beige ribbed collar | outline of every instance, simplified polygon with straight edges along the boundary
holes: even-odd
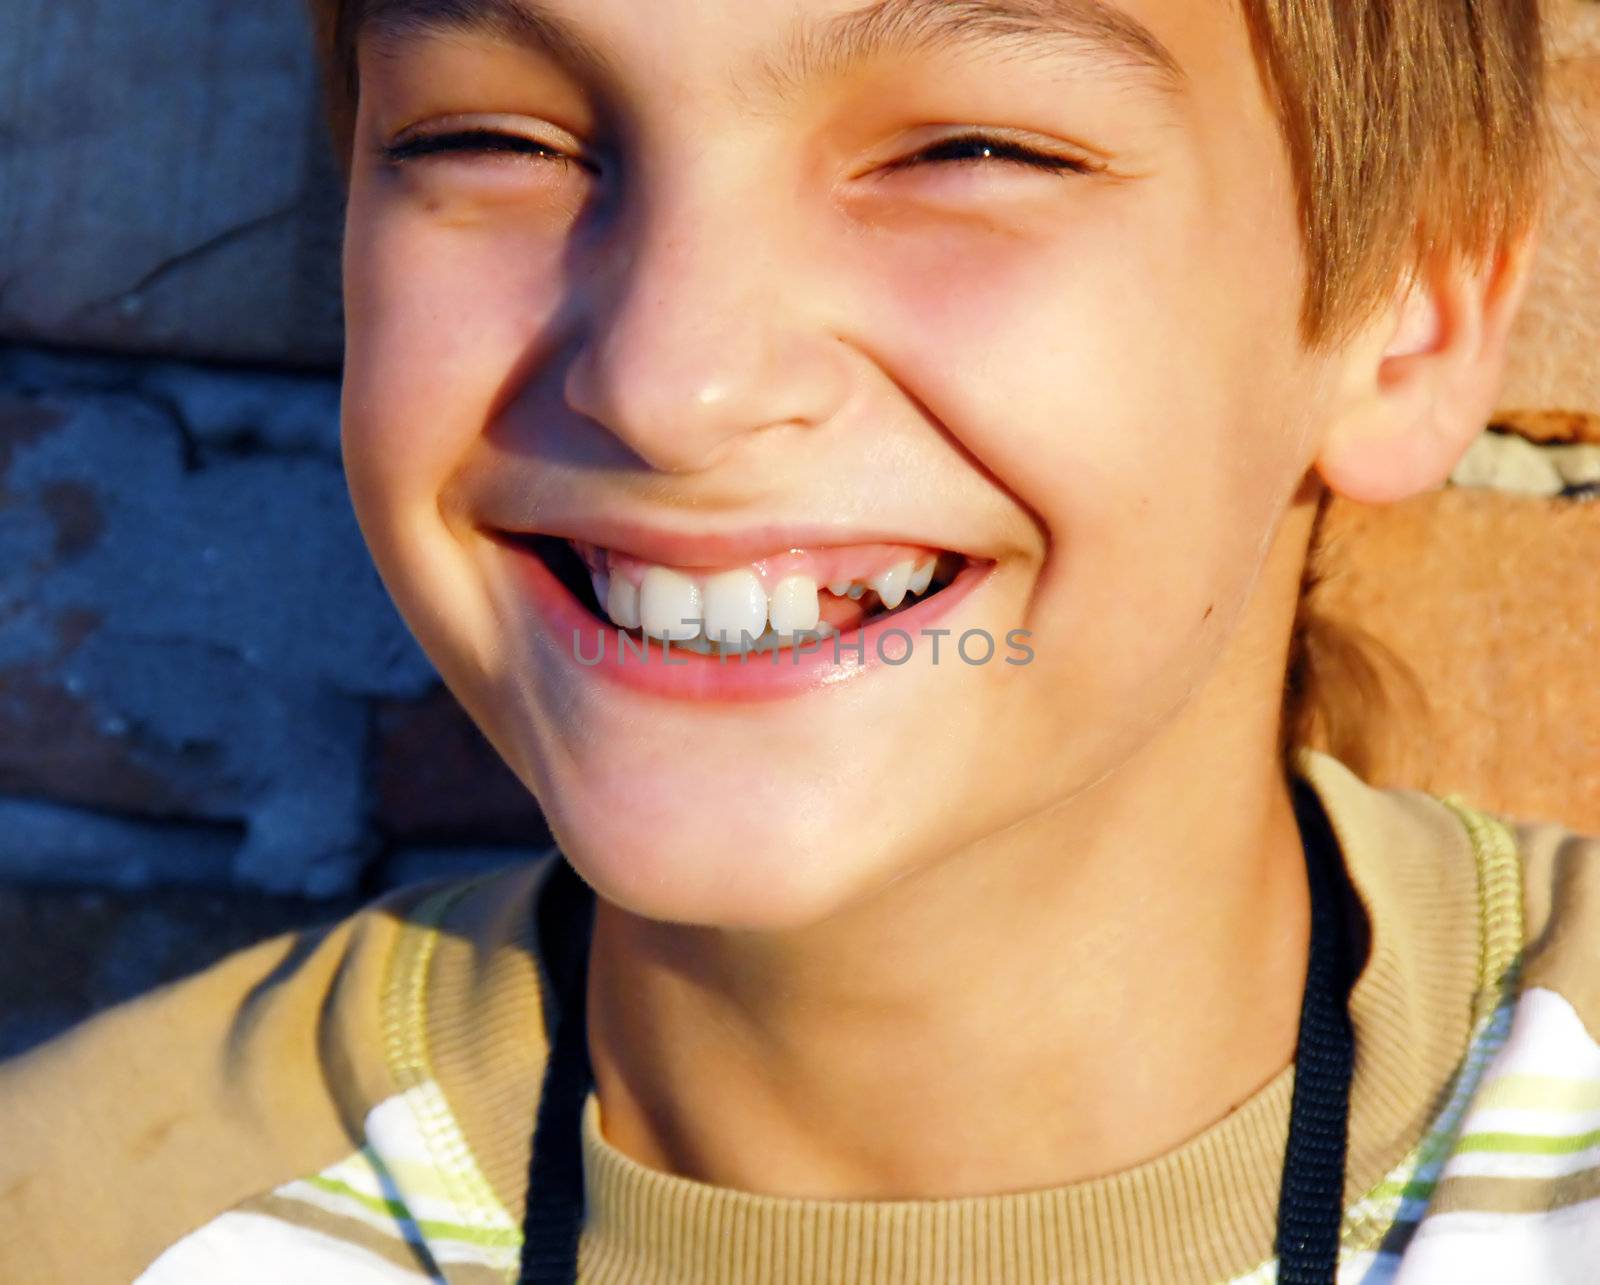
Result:
[[[772,1197],[717,1187],[644,1167],[613,1147],[601,1134],[597,1099],[591,1094],[583,1116],[583,1153],[588,1204],[581,1257],[585,1285],[607,1282],[897,1282],[1220,1281],[1248,1272],[1270,1258],[1294,1070],[1288,1067],[1230,1115],[1166,1155],[1114,1176],[1034,1191],[948,1200],[830,1201]],[[1424,794],[1376,791],[1326,755],[1300,750],[1294,766],[1323,802],[1371,928],[1371,952],[1350,998],[1356,1050],[1346,1185],[1347,1204],[1370,1192],[1423,1136],[1467,1050],[1486,946],[1475,852],[1460,818]],[[436,1073],[489,1182],[508,1209],[521,1210],[525,1192],[528,1090],[544,1051],[508,1047],[539,998],[529,964],[513,965],[470,929],[476,946],[440,951],[429,988],[429,1033]]]

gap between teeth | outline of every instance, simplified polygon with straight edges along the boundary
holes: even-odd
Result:
[[[590,570],[596,597],[613,623],[624,629],[638,629],[651,638],[670,641],[695,651],[764,651],[813,637],[825,637],[836,631],[820,619],[819,587],[813,578],[799,574],[786,577],[767,592],[754,572],[738,569],[700,579],[660,566],[648,568],[639,586],[623,577]],[[900,607],[908,595],[920,596],[930,588],[938,559],[931,555],[918,562],[903,561],[864,581],[833,582],[826,586],[828,592],[857,601],[871,589],[887,611]]]

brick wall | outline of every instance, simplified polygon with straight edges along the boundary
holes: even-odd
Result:
[[[337,915],[395,883],[520,860],[549,841],[536,807],[459,711],[399,621],[366,556],[347,500],[338,459],[340,193],[320,114],[308,34],[300,7],[191,0],[133,8],[108,0],[12,0],[0,10],[0,691],[0,1056],[18,1050],[97,1009],[270,933]]]

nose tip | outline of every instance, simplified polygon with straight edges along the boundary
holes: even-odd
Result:
[[[613,300],[591,300],[585,332],[564,373],[566,405],[613,434],[654,470],[677,473],[704,470],[745,437],[771,427],[817,425],[831,418],[847,394],[847,364],[844,346],[815,313],[808,317],[803,283],[790,277],[782,286],[746,267],[733,254],[717,254],[704,231],[695,240],[660,254],[628,256],[626,279],[618,282]]]
[[[819,355],[801,354],[792,346],[787,360],[770,350],[739,353],[714,340],[707,340],[701,361],[688,352],[676,362],[662,353],[653,358],[611,355],[602,347],[591,346],[578,353],[566,372],[566,404],[623,441],[642,461],[662,472],[690,472],[708,467],[737,441],[763,429],[785,425],[814,425],[825,421],[842,398],[842,381]]]

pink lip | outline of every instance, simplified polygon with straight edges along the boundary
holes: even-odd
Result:
[[[993,564],[969,563],[943,591],[914,607],[821,642],[816,650],[787,649],[744,658],[703,656],[650,640],[642,656],[639,644],[614,625],[600,623],[551,572],[535,553],[509,542],[495,541],[493,547],[510,561],[513,573],[573,669],[639,691],[666,697],[728,703],[783,699],[858,678],[886,664],[879,652],[880,640],[892,662],[905,654],[904,639],[883,640],[887,632],[898,629],[912,635],[918,650],[930,645],[918,632],[933,627],[989,576]],[[942,656],[953,653],[954,639],[943,639]]]

